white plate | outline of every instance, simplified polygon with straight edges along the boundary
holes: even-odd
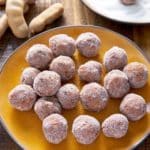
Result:
[[[110,19],[121,22],[128,23],[134,23],[139,24],[150,23],[150,0],[137,0],[137,3],[133,5],[127,5],[129,6],[124,5],[119,1],[121,0],[82,0],[89,8],[98,14]]]

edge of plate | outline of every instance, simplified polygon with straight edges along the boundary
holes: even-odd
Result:
[[[121,37],[128,41],[129,43],[136,47],[136,48],[144,57],[149,63],[150,61],[148,57],[147,57],[141,49],[135,42],[131,40],[127,37],[119,33],[107,28],[99,26],[89,25],[67,25],[69,26],[64,26],[53,28],[38,34],[32,37],[16,48],[12,53],[12,54],[9,55],[1,66],[0,69],[0,75],[1,73],[2,72],[5,65],[8,61],[10,58],[11,57],[24,45],[31,40],[43,34],[48,32],[53,31],[60,29],[67,28],[73,28],[71,27],[79,28],[83,27],[90,28],[102,29],[113,33],[116,34]],[[4,122],[2,117],[0,115],[0,122],[2,126],[11,138],[20,148],[25,149],[9,131]],[[129,149],[134,150],[138,146],[143,143],[145,139],[149,136],[150,136],[150,132],[146,134],[141,140],[137,141],[138,142]]]
[[[92,7],[91,6],[86,0],[81,0],[88,8],[97,14],[100,15],[105,18],[110,20],[115,21],[119,23],[132,24],[141,25],[146,24],[144,25],[149,24],[150,24],[150,22],[141,22],[129,21],[125,21],[113,18],[112,18],[108,16],[103,13],[101,13],[97,11]]]

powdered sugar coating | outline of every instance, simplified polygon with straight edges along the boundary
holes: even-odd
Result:
[[[128,79],[125,73],[119,70],[113,70],[107,74],[104,79],[104,86],[108,92],[110,97],[115,98],[121,98],[126,95],[129,91],[130,90],[130,86],[128,80]]]
[[[88,82],[99,82],[102,75],[102,67],[101,63],[100,63],[96,61],[90,60],[92,61],[89,61],[79,67],[78,72],[78,74],[81,80]]]
[[[71,57],[65,56],[59,56],[55,58],[54,58],[50,65],[49,69],[56,72],[60,75],[62,80],[65,81],[69,80],[73,78],[75,74],[75,64],[73,60],[74,59],[69,58]]]
[[[125,67],[123,71],[124,71],[124,72],[127,76],[129,80],[130,84],[132,88],[142,88],[147,83],[148,79],[148,71],[147,67],[143,64],[138,62],[134,62],[130,63],[126,66]]]
[[[53,71],[42,71],[44,72],[40,72],[35,78],[33,85],[35,92],[40,96],[51,96],[55,95],[59,88],[60,88],[61,84],[61,80],[60,75]]]
[[[50,47],[53,52],[54,55],[57,56],[62,55],[69,56],[73,56],[73,55],[75,51],[75,40],[71,37],[65,34],[60,34],[53,36],[49,39],[49,43]]]
[[[30,48],[29,49],[27,52],[26,56],[26,60],[30,65],[31,66],[41,70],[48,68],[49,63],[50,63],[53,58],[53,54],[50,48],[49,49],[46,45],[42,44],[36,44],[34,45]]]
[[[121,0],[122,3],[126,5],[131,5],[136,3],[136,0]]]
[[[54,113],[61,113],[60,104],[57,102],[47,101],[48,98],[42,97],[41,99],[40,97],[37,101],[34,106],[34,110],[35,112],[41,120],[42,120],[48,116]]]
[[[139,95],[133,93],[129,93],[131,94],[126,95],[123,99],[120,105],[120,109],[121,113],[122,113],[128,117],[128,119],[133,121],[140,120],[146,113],[146,103],[143,97]]]
[[[114,69],[122,69],[127,63],[127,54],[124,49],[120,48],[116,46],[113,47],[106,52],[104,56],[103,60],[105,67],[107,70],[108,71],[110,71]]]
[[[128,124],[129,124],[128,120],[124,115],[120,114],[113,114],[111,115],[103,121],[102,126],[102,130],[104,135],[108,137],[116,138],[120,138],[126,135],[126,134],[128,130]]]
[[[107,92],[105,88],[98,84],[98,83],[93,82],[85,85],[84,85],[80,93],[81,102],[84,108],[90,111],[94,111],[98,112],[102,110],[106,107],[109,97]]]
[[[58,90],[57,95],[57,97],[59,101],[64,109],[72,109],[76,106],[78,101],[79,101],[80,97],[79,90],[74,84],[71,84],[69,83],[64,85]]]
[[[98,120],[91,116],[85,115],[81,115],[77,117],[76,117],[74,121],[73,122],[72,128],[72,132],[78,142],[82,144],[90,144],[94,142],[98,136],[100,132],[100,124]]]
[[[99,50],[101,42],[101,41],[97,35],[93,33],[89,32],[85,32],[85,33],[80,34],[77,39],[76,42],[76,46],[79,51],[83,56],[88,57],[93,57],[98,55]]]
[[[44,135],[48,142],[55,144],[59,144],[61,142],[65,139],[66,139],[67,135],[68,125],[67,121],[62,115],[56,114],[52,114],[50,115],[43,120],[42,126]]]
[[[58,107],[60,114],[62,110],[62,107],[58,100],[59,99],[55,96],[51,96],[49,97],[43,97],[44,100],[49,101],[53,103],[54,103],[55,106],[57,106],[57,109]]]
[[[38,73],[39,73],[41,72],[37,69],[33,67],[28,67],[24,69],[21,76],[21,82],[22,84],[26,84],[32,86],[33,86],[33,82]]]
[[[27,111],[31,109],[33,105],[36,100],[37,96],[35,92],[34,91],[31,86],[23,84],[19,84],[21,85],[18,85],[10,91],[9,95],[8,96],[9,101],[12,106],[13,107],[21,111]]]

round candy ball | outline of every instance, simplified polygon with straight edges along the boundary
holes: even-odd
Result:
[[[53,58],[53,54],[50,48],[49,49],[46,45],[42,44],[36,44],[34,45],[30,48],[29,49],[27,52],[26,56],[26,60],[31,66],[41,70],[48,68],[49,63],[50,63]]]
[[[113,47],[105,53],[103,61],[104,63],[104,65],[107,71],[110,71],[114,69],[123,69],[123,68],[127,63],[127,54],[124,49],[120,48],[115,46],[116,47]]]
[[[58,91],[57,93],[57,97],[59,101],[64,109],[72,109],[76,106],[78,101],[79,101],[80,97],[79,89],[73,84],[68,83],[68,84],[63,85]]]
[[[59,102],[58,98],[56,96],[53,96],[49,97],[43,97],[45,101],[46,100],[49,101],[53,103],[54,103],[55,107],[56,105],[57,107],[58,108],[60,113],[62,112],[62,107],[60,103]]]
[[[101,63],[100,63],[96,61],[89,61],[79,67],[78,72],[78,74],[81,80],[88,82],[99,82],[101,78],[102,74],[102,67]]]
[[[126,95],[129,91],[130,90],[130,86],[128,80],[128,79],[125,73],[119,70],[113,70],[107,74],[104,79],[104,86],[108,92],[110,97],[115,98],[121,98]]]
[[[34,110],[36,114],[37,114],[41,121],[42,120],[44,119],[51,114],[56,113],[61,113],[61,107],[60,105],[57,101],[53,100],[55,101],[51,101],[50,102],[51,98],[49,100],[49,97],[41,97],[43,98],[39,98],[36,102],[34,106]]]
[[[68,56],[73,56],[73,55],[75,51],[75,40],[71,37],[65,34],[57,34],[59,35],[52,36],[49,40],[49,44],[52,51],[55,56],[63,55]]]
[[[94,142],[98,136],[100,132],[100,124],[98,120],[91,116],[85,115],[81,115],[77,117],[76,117],[74,121],[73,122],[72,128],[72,132],[75,137],[77,141],[78,142],[82,144],[90,144]]]
[[[79,35],[76,41],[76,46],[80,53],[81,54],[86,57],[93,57],[98,55],[99,49],[101,44],[101,40],[99,38],[96,34],[89,32],[85,32],[87,33],[83,33]]]
[[[12,106],[13,107],[17,109],[18,110],[23,111],[27,111],[31,109],[35,102],[37,97],[36,93],[34,91],[31,86],[23,84],[16,86],[15,88],[11,90],[8,96],[9,101]]]
[[[60,75],[53,71],[45,71],[41,72],[35,77],[33,85],[35,92],[40,96],[51,96],[55,95],[59,88],[60,88],[61,84],[61,80]]]
[[[75,64],[74,62],[70,57],[66,56],[59,56],[55,58],[54,58],[50,65],[49,69],[56,72],[60,75],[62,80],[65,81],[69,80],[73,78],[75,74]]]
[[[41,72],[37,69],[33,67],[28,67],[24,69],[21,76],[21,82],[22,84],[26,84],[32,86],[33,86],[33,82],[38,73],[39,73]]]
[[[125,67],[123,71],[124,71],[124,72],[127,76],[129,80],[130,84],[132,88],[142,88],[147,83],[148,79],[148,71],[147,67],[143,64],[138,62],[134,62],[130,63],[126,66]]]
[[[83,106],[86,110],[99,112],[99,111],[103,110],[106,106],[109,98],[108,94],[105,88],[98,84],[98,83],[93,82],[91,83],[84,85],[80,93],[81,102]]]
[[[106,137],[119,138],[120,138],[126,135],[126,134],[128,130],[128,124],[129,124],[128,120],[124,115],[120,114],[113,114],[111,115],[103,121],[102,125],[102,129],[103,133]]]
[[[146,113],[146,103],[143,97],[139,95],[133,93],[129,93],[131,94],[126,95],[123,99],[120,105],[120,112],[127,116],[128,119],[132,121],[140,120]]]
[[[56,114],[52,114],[50,115],[43,120],[42,126],[45,138],[46,138],[48,142],[55,144],[59,144],[61,142],[65,139],[66,139],[67,135],[68,125],[67,121],[62,115]]]

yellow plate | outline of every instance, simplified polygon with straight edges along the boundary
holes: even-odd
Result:
[[[71,126],[74,118],[80,114],[88,114],[93,116],[97,118],[101,123],[108,115],[119,112],[119,108],[120,100],[110,100],[108,105],[106,109],[99,113],[95,113],[84,111],[80,104],[73,110],[68,111],[64,111],[63,114],[67,119],[69,124],[69,130],[68,134],[67,139],[58,145],[51,144],[46,141],[43,135],[41,126],[41,122],[38,118],[33,111],[25,112],[20,112],[12,108],[8,102],[7,96],[10,90],[17,85],[20,81],[20,76],[23,69],[28,66],[25,60],[25,56],[28,49],[34,44],[39,43],[48,44],[48,39],[52,36],[56,34],[64,33],[69,35],[76,39],[77,36],[83,32],[93,32],[97,34],[101,38],[102,42],[102,46],[100,50],[99,56],[93,59],[102,62],[103,55],[108,49],[115,45],[124,48],[128,54],[128,58],[129,62],[136,61],[143,62],[147,67],[150,72],[150,65],[149,63],[139,50],[139,48],[132,42],[126,38],[116,33],[111,31],[104,28],[91,26],[72,26],[68,27],[63,27],[50,30],[39,35],[33,38],[25,43],[16,50],[9,58],[4,65],[1,71],[0,76],[0,109],[1,121],[5,127],[8,132],[19,145],[25,149],[30,150],[87,150],[95,150],[99,149],[104,150],[116,150],[129,149],[133,148],[147,136],[150,132],[150,114],[147,114],[144,118],[139,121],[135,122],[130,122],[128,132],[126,136],[120,139],[114,139],[105,137],[101,131],[100,135],[93,144],[87,146],[79,144],[76,142],[71,132]],[[141,94],[146,100],[148,103],[150,100],[150,78],[149,76],[148,83],[144,88],[136,90],[131,91]],[[74,56],[75,61],[77,66],[78,66],[89,59],[80,56],[77,51]],[[79,80],[76,75],[72,82],[76,83],[79,88],[81,88],[83,84]]]

